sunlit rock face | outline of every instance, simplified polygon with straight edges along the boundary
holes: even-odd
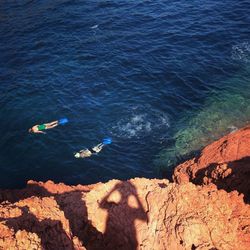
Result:
[[[0,249],[129,249],[175,249],[180,250],[189,249],[234,249],[245,250],[250,249],[250,219],[249,190],[249,156],[250,128],[246,127],[220,139],[205,148],[200,155],[178,166],[173,174],[174,184],[166,180],[137,178],[126,181],[112,180],[106,183],[99,183],[92,185],[86,185],[68,186],[62,183],[56,184],[51,181],[41,182],[29,181],[26,188],[21,190],[0,190]]]
[[[57,190],[57,185],[52,183],[30,183],[27,188],[12,197],[12,204],[6,201],[1,204],[0,211],[1,218],[0,227],[0,249],[6,249],[146,249],[209,249],[213,248],[220,249],[248,249],[250,243],[249,226],[249,220],[250,212],[249,205],[245,204],[242,196],[235,192],[228,193],[223,190],[219,190],[213,185],[200,187],[190,183],[179,185],[170,183],[166,180],[151,180],[138,178],[124,182],[113,180],[107,183],[94,185],[88,190],[81,187],[65,187],[64,193],[61,185]],[[45,186],[54,186],[48,190]],[[32,189],[36,196],[32,196]]]
[[[196,184],[203,185],[213,183],[220,189],[223,189],[227,191],[231,191],[236,190],[240,193],[244,194],[244,200],[249,203],[250,201],[250,126],[249,126],[229,134],[217,141],[204,148],[200,155],[176,167],[172,178],[179,184],[191,181]]]

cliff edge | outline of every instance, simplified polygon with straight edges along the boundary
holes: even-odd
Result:
[[[29,181],[26,188],[21,190],[0,190],[0,249],[151,249],[181,249],[196,250],[207,249],[211,250],[220,249],[250,249],[250,223],[249,184],[250,130],[249,126],[228,135],[206,147],[200,155],[178,166],[173,174],[174,184],[166,180],[137,178],[126,181],[112,180],[108,182],[85,186],[68,186],[62,183],[56,184],[50,181],[44,183],[40,182]]]
[[[250,200],[250,125],[233,133],[227,135],[204,148],[199,156],[195,157],[192,159],[181,164],[175,168],[173,176],[174,181],[179,184],[183,183],[192,182],[198,185],[206,185],[213,182],[219,189],[223,189],[229,192],[235,190],[236,190],[240,193],[244,194],[244,201],[249,204]]]

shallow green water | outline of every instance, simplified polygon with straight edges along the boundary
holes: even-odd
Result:
[[[156,157],[154,163],[159,169],[168,170],[179,162],[197,153],[205,146],[226,134],[236,130],[250,123],[250,96],[249,92],[250,82],[250,67],[246,65],[246,67],[232,78],[230,78],[222,84],[225,89],[212,94],[211,96],[204,101],[203,108],[198,111],[185,112],[180,120],[176,123],[173,145],[162,150]]]

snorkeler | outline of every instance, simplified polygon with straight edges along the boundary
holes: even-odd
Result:
[[[89,157],[93,155],[97,155],[103,148],[104,146],[112,143],[112,139],[110,138],[105,138],[102,143],[100,143],[94,147],[90,149],[85,149],[81,150],[78,152],[74,154],[75,158],[84,158]]]
[[[29,129],[29,132],[32,133],[41,133],[45,134],[47,133],[43,131],[49,129],[50,129],[55,127],[59,125],[62,125],[68,122],[68,119],[66,118],[61,118],[63,119],[59,119],[59,120],[48,123],[45,123],[40,125],[36,125]]]

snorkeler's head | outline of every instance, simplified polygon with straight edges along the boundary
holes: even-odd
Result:
[[[33,133],[33,131],[31,127],[28,131],[30,132],[28,133]]]
[[[80,158],[80,153],[77,152],[76,154],[75,152],[75,156],[74,154],[75,158]]]

